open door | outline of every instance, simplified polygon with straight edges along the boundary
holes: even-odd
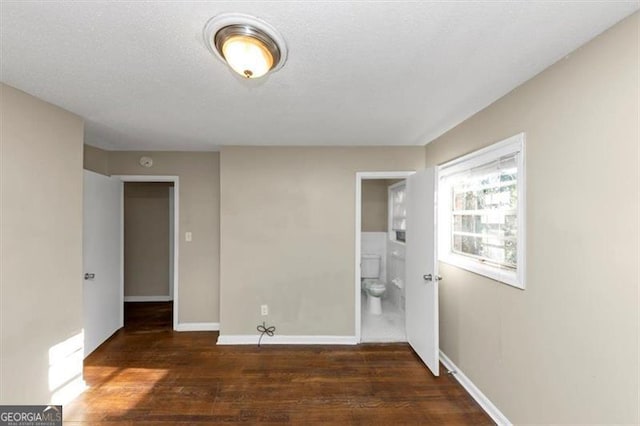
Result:
[[[438,279],[436,244],[436,173],[434,167],[417,173],[407,178],[407,199],[406,266],[406,328],[407,340],[414,350],[435,376],[439,376],[439,323],[438,300]]]
[[[123,308],[121,289],[121,217],[122,181],[85,170],[84,176],[83,251],[83,262],[84,274],[83,299],[84,355],[88,355],[122,326]]]

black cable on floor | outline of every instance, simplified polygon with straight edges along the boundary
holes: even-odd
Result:
[[[265,334],[269,336],[270,337],[274,336],[275,330],[276,330],[275,326],[266,327],[266,325],[264,321],[262,324],[257,326],[257,331],[261,333],[258,343],[258,347],[260,347],[261,340]]]

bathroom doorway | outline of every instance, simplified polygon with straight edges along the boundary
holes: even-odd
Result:
[[[356,342],[406,342],[404,285],[405,263],[404,264],[406,227],[404,202],[405,198],[405,179],[414,172],[361,172],[356,175],[356,318]]]

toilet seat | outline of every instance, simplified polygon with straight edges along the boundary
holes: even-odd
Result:
[[[362,284],[364,288],[368,288],[370,286],[375,284],[379,282],[380,281],[376,278],[366,278],[362,280]]]
[[[364,284],[364,289],[369,297],[380,298],[386,291],[386,287],[385,283],[377,279],[368,280]]]
[[[386,289],[386,288],[385,284],[378,281],[374,282],[373,282],[368,285],[368,288],[373,291],[381,291]]]

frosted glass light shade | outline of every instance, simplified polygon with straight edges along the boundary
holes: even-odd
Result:
[[[270,71],[274,64],[274,57],[262,41],[250,36],[242,35],[234,35],[225,40],[222,46],[222,53],[229,66],[237,73],[247,78],[258,78],[264,75]]]
[[[235,72],[246,78],[259,78],[276,71],[282,68],[287,58],[288,50],[285,40],[277,30],[269,24],[255,17],[249,15],[233,13],[223,13],[212,18],[206,23],[203,33],[205,43],[213,55],[225,63]]]

